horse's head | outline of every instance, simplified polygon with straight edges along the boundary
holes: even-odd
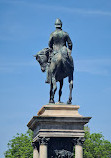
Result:
[[[36,59],[39,63],[41,67],[42,72],[45,72],[46,70],[47,65],[49,56],[50,48],[45,48],[40,51],[35,55],[33,56],[37,58]]]

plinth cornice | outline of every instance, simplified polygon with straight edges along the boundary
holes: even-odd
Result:
[[[57,123],[61,124],[66,123],[70,124],[71,123],[80,123],[84,125],[89,122],[89,119],[90,121],[91,117],[46,117],[34,116],[27,125],[29,129],[34,130],[36,126],[43,122],[45,123],[49,123],[53,124]]]

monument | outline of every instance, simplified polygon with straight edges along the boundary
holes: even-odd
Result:
[[[84,142],[84,125],[90,121],[91,117],[85,117],[79,114],[78,109],[81,107],[77,105],[71,105],[72,101],[73,78],[73,74],[74,68],[73,59],[71,55],[72,47],[72,42],[68,34],[62,30],[62,23],[60,19],[56,19],[55,25],[56,29],[50,36],[49,43],[49,48],[42,49],[42,50],[35,55],[36,59],[39,63],[42,71],[47,73],[46,81],[45,82],[49,84],[50,84],[50,96],[49,103],[43,106],[42,107],[37,114],[37,116],[33,116],[33,117],[28,124],[28,128],[32,130],[34,132],[32,146],[33,144],[33,158],[73,158],[75,154],[75,156],[75,158],[83,158],[83,151],[82,146]],[[66,104],[61,102],[61,98],[63,83],[63,79],[65,78],[68,77],[69,81],[69,90],[70,88],[69,98]],[[59,97],[58,102],[56,103],[55,104],[54,97],[57,87],[56,82],[60,82]],[[74,146],[75,148],[75,153],[74,152]]]

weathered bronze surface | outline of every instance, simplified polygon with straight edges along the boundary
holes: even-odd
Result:
[[[68,34],[62,30],[62,23],[60,19],[56,19],[55,25],[56,29],[55,31],[51,33],[49,41],[49,48],[42,49],[41,51],[40,51],[35,55],[36,59],[39,63],[43,72],[47,71],[47,76],[46,83],[49,83],[50,85],[50,98],[49,103],[54,103],[54,96],[57,89],[57,87],[56,82],[59,81],[60,83],[59,95],[59,99],[58,102],[61,102],[60,98],[61,98],[63,83],[63,79],[67,77],[68,77],[69,81],[69,85],[70,91],[69,98],[67,102],[69,104],[71,104],[72,97],[73,81],[73,74],[74,68],[73,59],[71,55],[72,47],[72,42]]]

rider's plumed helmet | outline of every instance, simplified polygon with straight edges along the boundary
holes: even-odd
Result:
[[[62,26],[62,22],[58,17],[55,22],[55,27],[57,28],[61,28]]]

